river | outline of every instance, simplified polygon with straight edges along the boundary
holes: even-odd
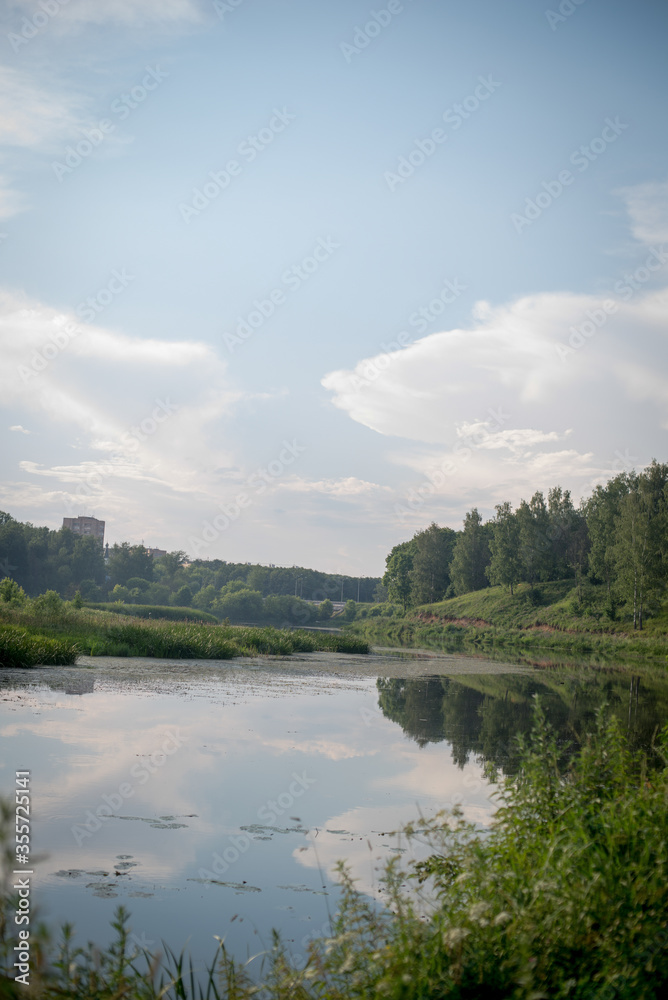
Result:
[[[81,658],[75,667],[1,671],[0,736],[3,766],[0,793],[13,796],[15,770],[30,771],[33,858],[40,854],[32,881],[32,900],[49,926],[72,922],[79,942],[109,943],[111,920],[119,903],[130,911],[134,944],[156,951],[165,943],[177,951],[186,946],[199,962],[213,956],[217,934],[241,960],[269,948],[272,928],[278,929],[300,963],[311,938],[328,932],[339,890],[333,866],[344,858],[363,892],[383,902],[382,865],[393,856],[413,857],[416,847],[395,834],[408,820],[458,804],[469,821],[486,826],[494,813],[493,787],[484,775],[485,761],[510,774],[516,766],[515,735],[531,728],[533,696],[538,693],[564,745],[590,730],[598,706],[606,700],[637,745],[649,746],[654,730],[668,719],[668,680],[663,670],[586,663],[517,663],[425,650],[378,650],[366,657],[326,653],[220,661],[170,661],[129,658]]]

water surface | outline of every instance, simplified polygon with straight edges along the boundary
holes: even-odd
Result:
[[[109,922],[119,903],[130,909],[136,942],[155,950],[163,939],[178,950],[187,943],[198,959],[212,956],[217,933],[240,958],[269,946],[271,928],[278,928],[297,955],[304,954],[309,937],[325,933],[337,905],[336,860],[345,858],[364,893],[383,900],[382,864],[396,853],[410,858],[412,847],[392,833],[417,816],[459,803],[470,821],[487,825],[493,813],[492,788],[482,773],[485,759],[510,772],[516,766],[513,735],[530,728],[533,694],[540,693],[563,741],[591,727],[597,705],[605,698],[639,742],[648,743],[654,728],[668,717],[668,686],[662,673],[593,669],[584,664],[530,666],[427,651],[382,651],[367,657],[327,653],[225,661],[161,661],[126,658],[82,658],[76,667],[1,672],[2,793],[12,792],[15,769],[30,769],[34,816],[33,850],[44,853],[34,880],[34,898],[50,923],[73,922],[81,940],[109,941]]]

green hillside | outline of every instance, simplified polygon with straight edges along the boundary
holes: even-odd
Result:
[[[451,646],[464,645],[555,649],[576,652],[596,651],[610,655],[634,653],[665,657],[668,653],[668,602],[657,608],[653,616],[646,619],[642,630],[634,630],[632,620],[616,620],[616,612],[610,606],[605,587],[584,584],[579,595],[573,580],[548,581],[532,588],[529,584],[520,584],[512,595],[508,588],[501,586],[489,587],[431,604],[424,604],[410,609],[402,616],[395,614],[357,621],[353,627],[375,641],[390,641],[411,644],[422,642]]]

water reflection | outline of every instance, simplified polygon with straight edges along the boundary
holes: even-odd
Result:
[[[179,951],[189,934],[197,958],[209,959],[214,934],[224,935],[232,952],[242,958],[269,943],[275,926],[298,953],[335,911],[339,891],[331,873],[336,860],[346,859],[359,888],[382,902],[378,867],[407,846],[390,835],[417,816],[458,804],[469,821],[488,824],[494,808],[480,762],[492,761],[508,772],[514,770],[513,737],[531,727],[533,694],[541,693],[548,715],[564,739],[590,728],[597,706],[606,699],[638,744],[647,742],[668,714],[668,680],[660,673],[543,665],[532,670],[485,659],[415,652],[398,657],[378,652],[365,658],[322,653],[281,659],[214,662],[101,659],[70,668],[0,671],[0,760],[0,792],[12,793],[14,768],[31,769],[34,850],[47,856],[35,875],[35,899],[53,925],[68,919],[98,943],[109,941],[109,922],[119,902],[131,909],[133,930],[148,948],[164,940]]]
[[[453,762],[462,768],[472,759],[493,763],[508,775],[517,769],[516,735],[529,733],[532,725],[534,696],[539,695],[548,718],[557,731],[560,741],[578,743],[593,727],[597,708],[606,703],[628,733],[632,746],[648,749],[657,730],[664,725],[668,716],[668,679],[662,671],[632,673],[613,667],[573,670],[549,665],[531,674],[474,675],[457,677],[435,676],[413,679],[378,678],[379,705],[386,717],[397,723],[420,747],[443,741],[449,742]]]

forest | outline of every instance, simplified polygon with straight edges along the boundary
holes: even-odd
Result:
[[[591,587],[603,588],[606,596],[605,613],[611,621],[621,614],[631,616],[634,628],[642,629],[644,619],[658,609],[664,592],[668,573],[668,465],[653,461],[643,472],[623,472],[598,487],[575,507],[569,491],[557,486],[548,491],[547,500],[540,490],[514,508],[509,501],[497,504],[495,517],[485,522],[476,507],[466,514],[461,532],[434,524],[393,548],[387,558],[383,583],[391,600],[399,602],[404,609],[438,601],[499,584],[506,586],[512,594],[518,583],[528,583],[532,590],[545,581],[572,579],[579,601],[584,602]]]
[[[22,592],[31,598],[50,590],[69,600],[78,596],[87,603],[106,602],[145,606],[172,606],[210,612],[223,619],[250,621],[265,620],[272,622],[291,620],[303,625],[331,614],[332,601],[371,602],[386,595],[379,578],[336,575],[296,566],[291,568],[229,562],[217,559],[188,561],[185,551],[174,551],[155,559],[144,546],[124,542],[110,547],[106,559],[102,544],[91,536],[78,536],[66,528],[55,530],[17,521],[8,513],[0,512],[0,581],[0,596],[6,601],[19,598]],[[318,602],[318,609],[306,602]]]

